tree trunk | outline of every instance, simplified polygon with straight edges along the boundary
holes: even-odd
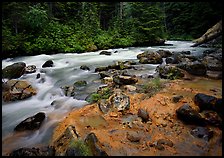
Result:
[[[218,23],[211,28],[207,30],[207,32],[199,38],[193,41],[194,42],[196,43],[194,44],[190,47],[195,47],[207,42],[208,42],[220,36],[221,34],[222,36],[222,21],[221,19]]]

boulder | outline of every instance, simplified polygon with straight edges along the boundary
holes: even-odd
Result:
[[[181,120],[185,123],[188,124],[192,124],[204,126],[205,125],[205,121],[199,113],[195,110],[188,104],[185,104],[181,106],[181,107],[176,110],[177,118]]]
[[[25,73],[35,73],[36,71],[36,66],[34,65],[29,65],[25,67]]]
[[[2,78],[6,78],[11,79],[19,78],[20,77],[25,73],[26,65],[24,62],[17,62],[19,63],[15,63],[6,67],[3,69],[2,70]]]
[[[134,77],[128,76],[116,75],[114,76],[113,77],[113,81],[115,84],[122,85],[129,85],[134,84],[138,82],[138,79]]]
[[[54,64],[52,60],[49,60],[45,62],[42,66],[42,68],[49,67],[53,67]]]
[[[112,106],[113,107],[117,109],[119,113],[120,112],[123,112],[129,109],[130,107],[130,100],[129,96],[126,95],[120,91],[115,91],[115,93],[109,97],[109,101]]]
[[[193,98],[195,104],[200,108],[200,111],[207,110],[215,110],[215,106],[217,99],[216,97],[208,95],[202,93],[198,93],[194,96],[194,100]]]
[[[26,119],[19,124],[13,129],[16,131],[32,130],[34,130],[39,129],[41,125],[45,118],[45,113],[41,112],[37,113],[37,114]]]
[[[193,61],[195,62],[183,62],[178,64],[177,67],[178,67],[185,70],[189,73],[193,75],[195,75],[202,76],[206,74],[206,66],[202,63],[198,61]]]
[[[2,84],[2,93],[3,101],[7,102],[12,101],[22,100],[30,97],[36,94],[36,89],[33,88],[27,81],[19,80],[10,80],[5,83]]]
[[[173,54],[173,53],[167,50],[159,50],[155,52],[159,53],[162,58],[166,58],[172,56]]]
[[[158,66],[156,69],[156,70],[159,74],[161,78],[169,79],[173,80],[174,79],[179,79],[183,77],[184,77],[184,75],[181,71],[180,69],[175,66],[169,65],[165,65],[163,66]]]
[[[137,55],[137,59],[138,58],[140,63],[145,64],[161,64],[163,62],[162,57],[159,53],[151,51],[146,51],[142,53]]]
[[[108,154],[102,149],[102,145],[100,141],[99,143],[99,141],[95,134],[93,133],[89,133],[86,137],[84,141],[86,144],[90,149],[94,157],[95,156],[108,156]]]
[[[207,70],[218,71],[222,71],[222,62],[219,60],[215,58],[210,56],[206,56],[205,58],[204,56],[202,63],[206,66]]]

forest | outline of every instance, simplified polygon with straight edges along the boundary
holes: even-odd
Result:
[[[199,37],[209,28],[218,22],[222,17],[222,2],[213,1],[209,2],[2,2],[2,51],[4,57],[12,57],[24,55],[34,55],[43,53],[47,54],[75,52],[79,53],[104,49],[134,46],[139,46],[160,45],[166,40],[192,40]]]

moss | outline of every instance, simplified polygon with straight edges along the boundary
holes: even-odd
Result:
[[[75,149],[76,152],[77,150],[77,156],[91,156],[93,155],[89,147],[81,140],[75,140],[77,141],[72,140],[69,145],[69,147]]]

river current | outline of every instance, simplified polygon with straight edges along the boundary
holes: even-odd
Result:
[[[60,121],[64,119],[71,110],[82,107],[88,104],[84,99],[86,95],[97,90],[99,86],[103,85],[100,81],[98,73],[95,72],[95,68],[101,66],[107,66],[117,61],[127,61],[132,60],[138,62],[137,55],[144,52],[146,50],[168,50],[172,52],[191,51],[191,55],[201,55],[203,51],[207,50],[209,48],[194,47],[190,47],[193,43],[189,41],[167,41],[166,44],[173,44],[171,45],[163,46],[141,47],[134,47],[111,49],[105,50],[113,53],[109,56],[105,55],[98,55],[102,50],[94,52],[80,53],[82,54],[72,53],[62,53],[51,55],[47,55],[43,54],[34,56],[27,56],[14,58],[10,58],[2,60],[2,69],[9,65],[18,62],[24,62],[28,65],[35,65],[37,68],[37,72],[30,74],[26,74],[19,78],[19,80],[26,80],[31,83],[32,86],[37,89],[37,94],[28,99],[19,101],[6,103],[2,101],[2,152],[3,156],[7,152],[13,149],[17,149],[23,147],[33,147],[37,145],[47,145],[50,141],[53,130]],[[46,118],[38,131],[15,133],[13,130],[16,126],[25,119],[39,112],[45,112]],[[60,87],[70,85],[79,80],[83,80],[87,81],[87,86],[76,94],[74,98],[65,96]],[[136,76],[145,75],[143,74],[151,75],[155,73],[155,70],[158,64],[141,64],[142,68],[141,71],[133,72]],[[51,59],[54,63],[54,67],[42,68],[42,64]],[[89,67],[91,71],[79,69],[81,65],[85,65]],[[37,73],[40,73],[41,78],[36,79]],[[51,104],[54,100],[55,104]]]

